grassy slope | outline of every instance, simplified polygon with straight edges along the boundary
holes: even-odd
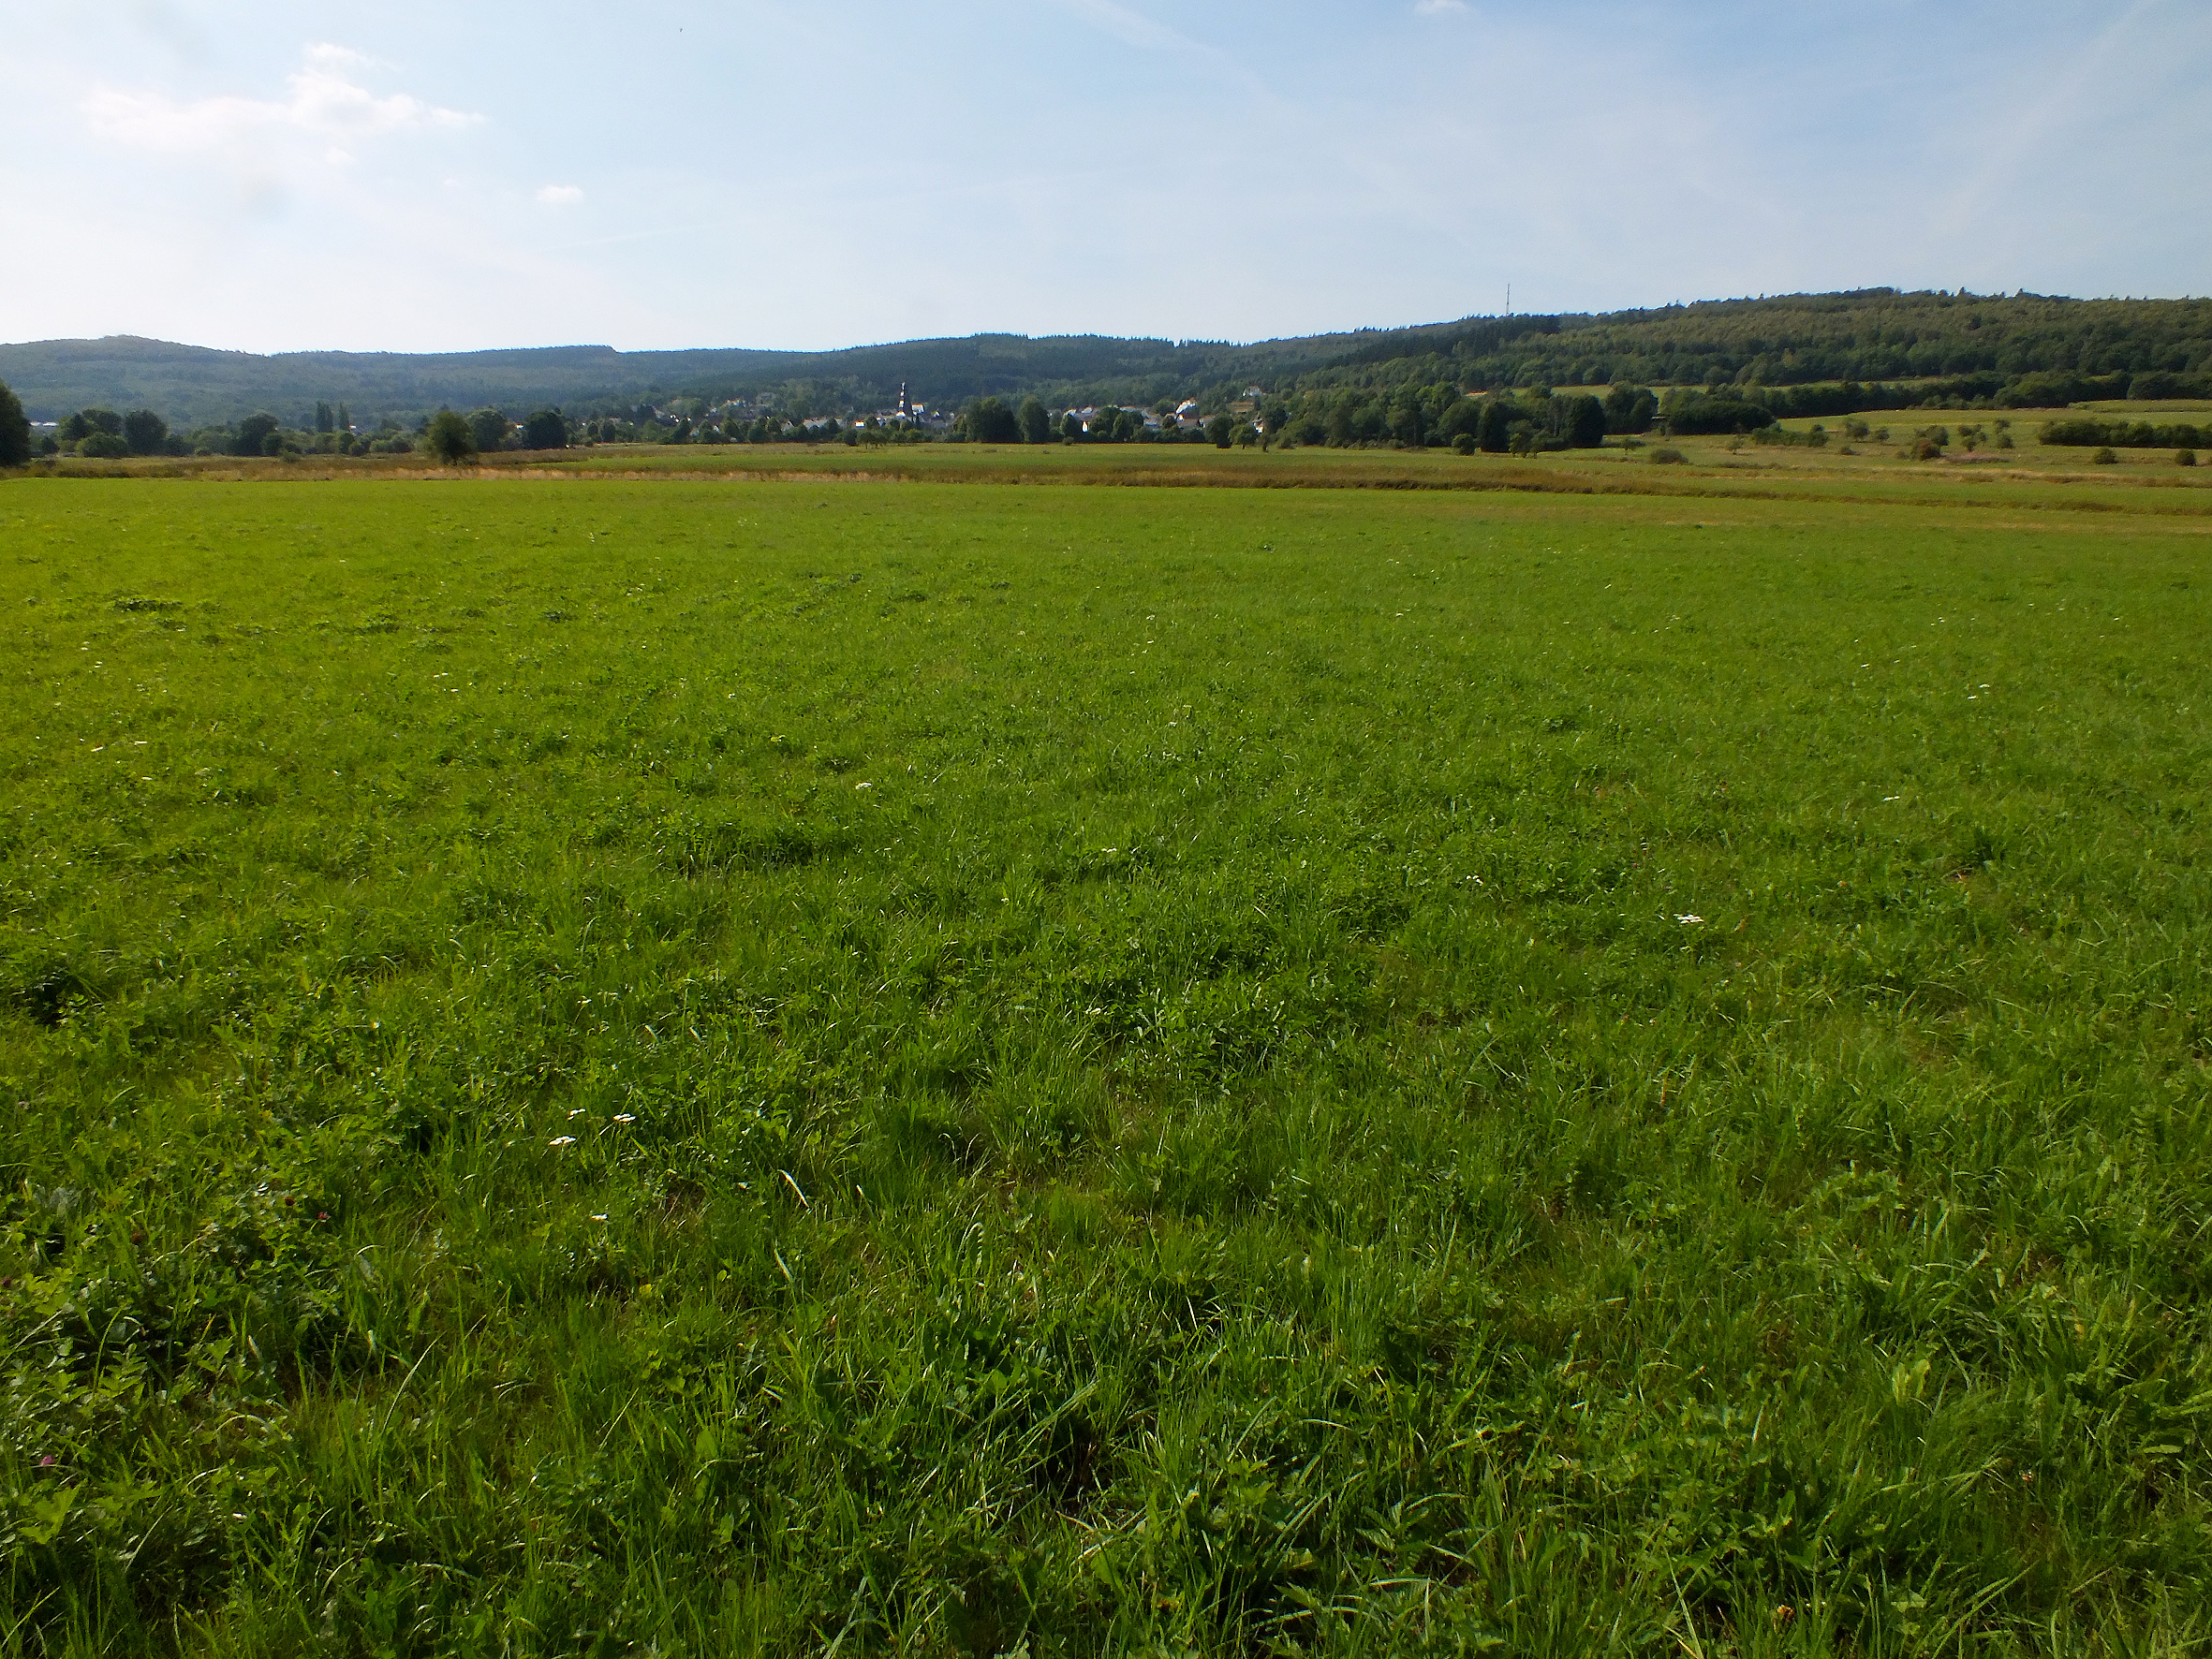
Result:
[[[2203,520],[2140,510],[2086,515],[1774,500],[660,483],[206,485],[30,481],[1,492],[10,694],[2,712],[7,1124],[0,1456],[7,1649],[434,1652],[1003,1650],[1314,1648],[1880,1652],[2175,1646],[2205,1637],[2206,874]]]

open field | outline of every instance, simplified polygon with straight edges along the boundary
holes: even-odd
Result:
[[[22,479],[0,485],[0,1653],[2185,1652],[2212,1642],[2212,501],[2191,475],[2072,483],[1890,462],[1845,477],[1692,439],[1693,462],[1118,450],[1129,466],[1306,467],[1304,489],[993,488],[1004,469],[1105,467],[1097,451],[888,451],[933,484],[838,480],[850,453],[586,452],[571,468],[775,464],[783,479]]]
[[[2018,448],[1926,462],[1902,459],[1895,453],[1914,426],[1967,423],[1968,414],[1936,411],[1866,418],[1892,431],[1890,445],[1861,444],[1846,456],[1838,419],[1825,422],[1834,437],[1826,449],[1772,447],[1722,437],[1653,438],[1633,448],[1612,437],[1604,448],[1516,457],[1387,448],[1217,449],[1207,445],[996,446],[938,443],[873,448],[840,445],[610,446],[559,451],[494,453],[468,471],[474,476],[602,481],[773,479],[859,482],[1070,484],[1188,488],[1341,489],[1862,499],[1933,505],[1978,502],[2010,511],[2036,507],[2098,511],[2132,504],[2212,514],[2212,466],[2182,469],[2166,450],[2122,450],[2118,465],[2095,465],[2087,448],[2038,446],[2031,435],[2042,420],[2015,422]],[[66,459],[50,466],[63,478],[170,477],[206,481],[449,478],[456,476],[419,456],[309,457],[279,462],[222,457],[109,462]],[[1660,448],[1681,452],[1682,464],[1653,464]],[[1811,419],[1782,422],[1802,431]]]

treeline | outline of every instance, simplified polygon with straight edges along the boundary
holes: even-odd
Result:
[[[1285,396],[1444,384],[1473,392],[1620,384],[1764,390],[1775,413],[1836,414],[1836,407],[1784,404],[1773,394],[1858,386],[1866,408],[1936,406],[2046,407],[2096,399],[2212,398],[2212,301],[2078,301],[2021,294],[1907,293],[1887,289],[1729,301],[1587,316],[1472,316],[1453,322],[1250,343],[992,334],[805,353],[727,349],[627,354],[597,346],[451,354],[301,353],[266,358],[130,339],[0,345],[0,371],[35,412],[88,406],[160,408],[185,424],[234,419],[250,409],[303,410],[318,396],[390,412],[410,430],[439,406],[557,407],[618,420],[636,404],[763,403],[768,392],[787,416],[825,417],[889,407],[902,383],[932,406],[955,407],[991,395],[1012,407],[1030,395],[1051,407],[1108,405],[1143,408],[1192,400],[1211,418],[1258,384]]]
[[[997,398],[980,399],[965,409],[948,435],[955,441],[1043,444],[1206,442],[1219,447],[1453,448],[1465,452],[1529,453],[1600,446],[1608,434],[1650,431],[1658,416],[1659,399],[1647,388],[1615,387],[1602,398],[1587,393],[1555,394],[1547,389],[1473,396],[1448,383],[1378,390],[1349,389],[1238,400],[1234,406],[1186,425],[1173,419],[1174,405],[1163,401],[1154,409],[1104,405],[1089,411],[1087,421],[1070,410],[1054,418],[1034,397],[1012,408]]]
[[[2083,418],[2051,422],[2042,428],[2040,440],[2044,445],[2072,447],[2194,449],[2212,447],[2212,426],[2185,423],[2155,424],[2147,421],[2101,420]]]
[[[1339,380],[1453,378],[1473,386],[1643,384],[1796,386],[1825,382],[1944,381],[1971,383],[1974,396],[2005,403],[2007,389],[2020,387],[2017,407],[2097,397],[2193,397],[2212,394],[2212,301],[2079,301],[2027,295],[1985,296],[1872,289],[1848,293],[1723,301],[1594,316],[1469,319],[1373,343],[1316,374]],[[2057,397],[2052,392],[2087,382],[2095,389]],[[2038,374],[2057,377],[2041,389],[2028,383]]]
[[[56,424],[55,432],[34,438],[25,428],[21,460],[62,454],[101,460],[156,456],[267,458],[310,455],[349,456],[410,453],[420,446],[435,416],[406,427],[387,418],[372,429],[355,429],[346,404],[319,401],[306,426],[287,426],[274,415],[259,411],[232,423],[176,431],[156,412],[140,408],[123,413],[95,406],[73,412]],[[475,450],[566,448],[579,433],[581,424],[548,407],[515,422],[496,408],[480,408],[465,417]],[[0,385],[0,398],[13,399]]]

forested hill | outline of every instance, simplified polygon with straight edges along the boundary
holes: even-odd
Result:
[[[0,379],[14,387],[35,419],[89,406],[154,409],[178,424],[228,421],[259,409],[293,421],[320,400],[349,404],[356,417],[410,419],[438,406],[562,407],[572,414],[608,413],[644,402],[777,393],[789,409],[843,412],[884,406],[905,382],[916,399],[944,407],[984,394],[1145,405],[1189,395],[1214,402],[1255,383],[1272,391],[1449,383],[1472,390],[1534,386],[1752,384],[1773,387],[1851,381],[1948,381],[1954,395],[2056,404],[2093,396],[2212,394],[2212,301],[2097,301],[1878,290],[1728,301],[1599,315],[1471,317],[1453,322],[1240,345],[1094,336],[977,335],[807,353],[739,349],[623,353],[602,345],[422,355],[320,352],[256,356],[126,337],[0,345]]]

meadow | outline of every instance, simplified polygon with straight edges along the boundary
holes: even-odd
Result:
[[[2212,1643],[2212,1256],[2209,517],[2194,488],[1744,472],[1703,454],[1617,492],[1453,456],[1330,460],[1295,489],[1062,488],[805,477],[741,478],[44,477],[0,482],[0,1652],[7,1654],[2189,1653]],[[1462,468],[1451,488],[1394,486],[1383,466]]]

